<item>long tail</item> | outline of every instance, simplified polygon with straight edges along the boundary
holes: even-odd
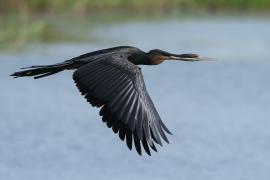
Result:
[[[55,74],[64,70],[68,69],[72,69],[73,66],[74,68],[74,61],[69,60],[61,63],[50,65],[37,66],[33,66],[22,68],[20,69],[27,69],[25,70],[16,72],[10,75],[11,76],[15,77],[13,78],[24,77],[32,77],[32,75],[34,79],[42,78],[50,75]]]

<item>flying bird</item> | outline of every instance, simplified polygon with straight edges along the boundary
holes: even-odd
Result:
[[[155,144],[162,146],[162,139],[169,144],[166,134],[172,134],[162,121],[146,89],[141,69],[138,65],[157,65],[167,60],[195,61],[206,60],[197,54],[174,54],[157,49],[152,50],[145,52],[135,47],[127,46],[120,46],[87,53],[63,62],[51,65],[30,66],[25,68],[21,71],[11,74],[14,78],[21,77],[31,77],[37,79],[58,73],[64,70],[76,70],[73,74],[73,80],[81,93],[92,106],[100,108],[99,116],[102,116],[102,121],[117,134],[122,141],[126,141],[127,146],[131,151],[133,143],[138,154],[142,154],[142,146],[148,155],[151,155],[150,148],[154,151],[157,151]]]

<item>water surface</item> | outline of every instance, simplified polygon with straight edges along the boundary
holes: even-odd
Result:
[[[270,179],[270,95],[270,62],[270,21],[261,19],[223,18],[217,19],[165,20],[167,21],[118,23],[109,26],[101,25],[96,28],[94,35],[102,41],[92,44],[62,44],[29,46],[26,51],[14,54],[0,53],[1,66],[0,77],[1,82],[0,105],[0,179],[11,180],[41,180],[132,179],[187,179],[191,180],[204,179],[234,180],[239,179],[252,180],[256,179],[265,180]],[[98,115],[98,109],[90,107],[77,90],[72,81],[72,72],[65,72],[46,78],[38,80],[26,79],[12,79],[7,75],[21,67],[34,64],[49,64],[61,61],[96,49],[105,48],[118,45],[133,45],[145,50],[153,48],[158,48],[177,53],[192,52],[213,57],[218,60],[214,62],[189,63],[185,62],[167,62],[159,66],[142,67],[147,88],[162,118],[175,135],[169,137],[171,144],[165,145],[150,157],[144,155],[140,157],[134,151],[130,152],[124,143],[105,126]]]

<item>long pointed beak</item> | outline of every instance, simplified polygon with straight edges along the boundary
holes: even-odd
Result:
[[[174,54],[170,54],[168,57],[168,59],[176,60],[187,61],[214,61],[214,59],[213,58],[205,57],[195,54],[182,54],[178,55]]]

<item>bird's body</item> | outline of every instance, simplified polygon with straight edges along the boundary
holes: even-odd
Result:
[[[163,145],[161,139],[169,142],[165,133],[172,134],[162,121],[150,97],[147,92],[141,71],[137,65],[157,65],[168,59],[174,59],[188,61],[197,61],[201,59],[197,54],[182,54],[178,55],[159,50],[152,50],[147,53],[137,48],[128,46],[120,46],[112,48],[100,50],[88,53],[54,65],[38,66],[33,66],[29,67],[25,70],[10,75],[16,77],[32,76],[36,79],[54,74],[64,70],[76,69],[73,75],[74,80],[81,93],[91,105],[102,109],[99,113],[102,117],[103,122],[116,133],[118,133],[121,140],[125,139],[129,149],[132,149],[132,141],[138,153],[141,154],[141,146],[143,146],[147,154],[151,155],[149,146],[156,152],[155,144]]]

